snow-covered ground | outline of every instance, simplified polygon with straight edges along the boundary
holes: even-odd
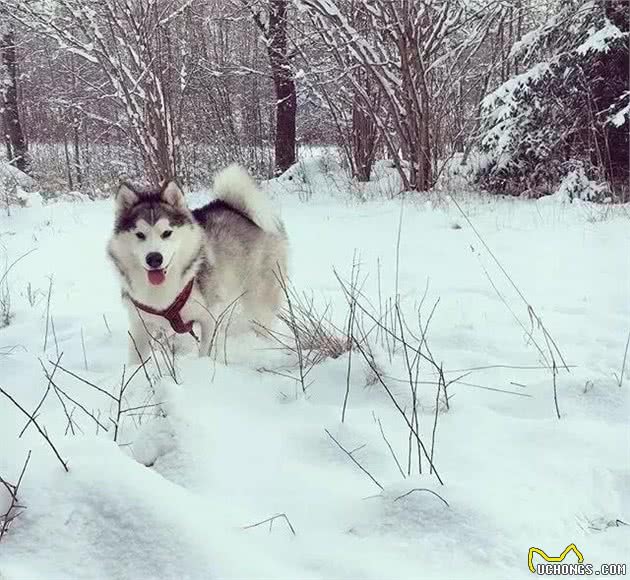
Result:
[[[426,338],[448,381],[469,373],[448,386],[449,409],[439,395],[433,459],[443,486],[423,459],[423,473],[407,476],[409,428],[358,352],[353,351],[346,422],[340,420],[347,382],[348,354],[321,362],[311,371],[306,396],[295,381],[270,371],[285,372],[294,359],[262,340],[232,342],[229,365],[184,354],[177,359],[178,385],[169,378],[156,379],[154,395],[142,371],[127,386],[124,408],[160,405],[123,413],[116,444],[113,440],[119,390],[134,371],[126,368],[126,321],[115,277],[104,253],[114,210],[111,201],[54,204],[13,210],[11,217],[0,216],[0,270],[29,251],[0,284],[0,297],[10,295],[11,324],[0,330],[0,387],[28,411],[34,411],[46,390],[54,361],[102,390],[95,389],[57,368],[53,383],[76,402],[51,389],[36,417],[68,465],[68,474],[32,424],[18,439],[27,419],[0,394],[0,476],[14,484],[29,450],[33,451],[18,493],[23,510],[0,543],[1,580],[65,578],[516,578],[529,576],[527,553],[533,545],[554,556],[575,542],[588,563],[630,562],[629,404],[630,363],[620,378],[630,323],[629,217],[627,208],[606,211],[584,203],[566,204],[554,199],[530,201],[454,193],[454,197],[544,324],[570,368],[556,373],[560,419],[556,418],[552,376],[535,344],[549,357],[543,331],[452,200],[436,194],[405,200],[398,244],[401,200],[357,202],[372,197],[309,164],[267,187],[281,206],[291,243],[291,281],[299,291],[307,291],[341,328],[347,312],[346,300],[332,269],[350,279],[353,259],[359,260],[365,301],[377,305],[399,290],[403,312],[412,328],[420,299],[424,323],[439,298]],[[378,367],[405,412],[411,407],[403,351],[390,356],[381,336],[373,345]],[[420,432],[426,444],[431,444],[436,404],[436,373],[424,363],[419,372]],[[283,518],[252,528],[244,527],[284,513],[295,534]],[[326,431],[354,456],[370,477],[349,459]],[[197,193],[190,203],[201,203],[208,194]],[[61,400],[72,419],[70,428]]]

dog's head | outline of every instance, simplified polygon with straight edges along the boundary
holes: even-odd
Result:
[[[194,238],[195,223],[191,213],[186,204],[183,193],[175,181],[168,181],[159,190],[139,191],[127,183],[121,185],[116,196],[116,215],[114,239],[118,248],[123,248],[127,257],[137,260],[136,268],[140,263],[146,272],[147,281],[151,284],[157,286],[164,283],[168,274],[168,270],[182,248],[189,247]]]

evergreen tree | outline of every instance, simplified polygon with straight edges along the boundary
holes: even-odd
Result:
[[[552,193],[564,178],[583,185],[570,194],[586,198],[610,196],[611,191],[623,194],[627,184],[629,163],[628,146],[628,120],[630,112],[630,91],[628,87],[629,23],[628,0],[595,0],[584,3],[578,0],[562,0],[558,10],[543,26],[528,33],[513,46],[511,55],[519,57],[526,67],[524,72],[510,79],[485,98],[482,104],[482,147],[489,157],[479,174],[480,182],[490,190],[537,194]],[[583,186],[591,181],[608,181],[608,188]]]

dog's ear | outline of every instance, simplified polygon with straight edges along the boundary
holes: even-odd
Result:
[[[120,185],[115,197],[118,208],[130,207],[138,201],[139,197],[137,193],[129,184],[124,182]]]
[[[174,180],[170,180],[163,185],[161,193],[162,199],[169,205],[182,209],[186,207],[184,195],[181,189]]]

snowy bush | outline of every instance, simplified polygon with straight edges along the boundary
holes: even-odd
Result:
[[[597,182],[590,179],[587,176],[582,163],[577,162],[574,167],[562,180],[555,194],[559,199],[570,201],[577,199],[584,201],[599,202],[606,202],[611,200],[611,192],[608,183],[604,182]]]
[[[29,205],[29,196],[27,192],[32,189],[35,183],[32,178],[15,167],[4,161],[0,160],[0,203],[6,207],[8,212],[11,205],[15,205],[24,207]]]

